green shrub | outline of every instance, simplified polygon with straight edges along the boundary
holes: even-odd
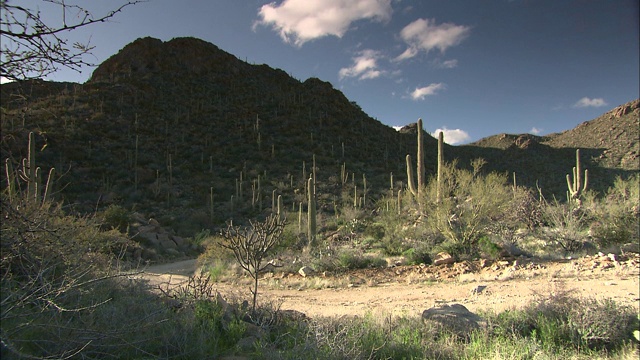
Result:
[[[387,261],[379,257],[367,256],[354,251],[345,251],[337,255],[338,266],[345,270],[372,268],[383,267],[387,265]]]
[[[500,246],[496,244],[487,236],[483,236],[478,240],[479,251],[481,255],[485,258],[489,259],[494,260],[498,259],[502,250]]]
[[[637,242],[640,238],[640,189],[640,175],[636,175],[626,180],[619,177],[615,180],[613,187],[608,190],[604,199],[599,200],[594,198],[586,199],[585,204],[593,214],[594,220],[590,227],[591,235],[595,240],[598,246],[602,248],[619,245],[630,242]]]
[[[577,306],[572,307],[567,316],[567,321],[571,330],[577,333],[580,342],[585,346],[592,349],[609,349],[621,347],[625,340],[630,340],[634,327],[636,319],[633,309],[618,304],[610,299],[601,300],[593,299],[582,299]]]
[[[430,254],[430,249],[423,246],[419,246],[421,247],[406,249],[402,254],[405,258],[406,264],[411,265],[427,264],[431,264],[432,260]]]
[[[118,205],[111,205],[105,209],[103,213],[103,225],[108,229],[116,229],[121,232],[125,232],[130,222],[130,214],[127,210],[122,207]]]
[[[442,201],[436,202],[437,183],[436,179],[432,179],[427,188],[426,194],[427,198],[423,201],[426,214],[425,221],[427,226],[443,235],[448,243],[448,247],[452,255],[462,255],[478,253],[478,239],[491,228],[493,223],[501,221],[508,216],[513,196],[513,190],[507,183],[507,177],[503,174],[492,173],[485,175],[479,174],[479,168],[475,168],[473,172],[463,169],[457,169],[455,163],[444,166],[442,184]]]

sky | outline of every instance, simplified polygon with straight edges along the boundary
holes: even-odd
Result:
[[[571,129],[581,123],[595,118],[617,106],[640,97],[639,4],[636,0],[273,0],[149,0],[125,8],[109,21],[77,29],[61,35],[73,42],[91,43],[94,49],[86,61],[99,64],[137,38],[149,36],[166,41],[176,37],[196,37],[212,43],[242,60],[281,69],[300,81],[313,77],[329,82],[372,117],[389,126],[398,127],[423,119],[425,130],[433,134],[444,130],[446,143],[463,144],[501,133],[546,135]],[[76,1],[98,18],[127,1],[110,0]],[[80,72],[62,69],[46,78],[55,81],[86,82],[94,68],[85,68]],[[53,25],[62,21],[61,11],[39,0],[21,0],[25,5],[38,6],[44,20]],[[76,19],[77,13],[67,13],[66,22]]]

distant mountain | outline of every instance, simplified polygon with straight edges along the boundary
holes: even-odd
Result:
[[[537,136],[528,134],[518,135],[501,134],[484,138],[469,145],[490,148],[496,148],[505,150],[511,148],[518,148],[525,149],[531,146],[545,145],[551,148],[576,148],[587,149],[591,153],[597,155],[591,159],[598,166],[612,169],[635,170],[640,170],[640,99],[619,106],[597,118],[590,121],[583,122],[575,128],[560,133],[556,133],[545,136]]]
[[[282,195],[287,211],[296,211],[305,200],[305,180],[310,176],[315,158],[320,209],[328,215],[345,205],[353,203],[353,193],[363,194],[365,178],[370,205],[388,191],[391,172],[397,189],[406,181],[405,155],[416,153],[415,123],[398,132],[365,114],[362,109],[327,82],[313,77],[302,82],[266,65],[249,64],[207,42],[192,38],[177,38],[167,42],[144,37],[131,43],[96,68],[90,80],[84,84],[33,81],[3,84],[0,96],[2,134],[1,155],[18,168],[20,159],[26,156],[27,132],[37,132],[37,162],[45,170],[53,166],[57,168],[57,197],[78,212],[87,213],[111,204],[117,204],[156,216],[162,223],[188,235],[229,219],[254,216],[271,208],[273,194]],[[533,186],[537,183],[546,191],[564,193],[564,174],[571,171],[577,146],[584,149],[585,164],[589,166],[594,188],[605,190],[615,176],[638,171],[638,101],[567,132],[544,137],[525,135],[496,135],[465,146],[445,146],[445,160],[457,158],[461,166],[468,166],[471,159],[483,156],[487,161],[486,171],[517,172],[520,185]],[[436,139],[425,133],[426,170],[430,174],[435,173]],[[591,128],[598,129],[598,135],[588,135]],[[214,196],[212,217],[209,199]]]

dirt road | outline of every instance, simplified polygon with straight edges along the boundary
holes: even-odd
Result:
[[[460,303],[472,311],[490,309],[496,312],[526,305],[536,297],[566,291],[576,296],[603,298],[610,298],[620,303],[638,308],[640,299],[640,285],[639,281],[640,257],[617,261],[606,261],[598,256],[567,261],[545,262],[530,261],[520,265],[507,262],[489,264],[465,263],[438,267],[428,266],[402,266],[393,268],[360,270],[337,276],[326,276],[322,274],[306,277],[295,274],[266,274],[260,283],[259,302],[269,302],[281,308],[300,311],[311,317],[376,314],[421,314],[423,310],[441,303]],[[181,282],[196,271],[195,259],[148,267],[145,276],[154,282]],[[248,300],[250,282],[245,278],[216,284],[217,290],[224,296]],[[478,293],[473,293],[473,289],[483,289]]]

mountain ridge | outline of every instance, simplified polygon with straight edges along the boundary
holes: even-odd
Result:
[[[37,160],[44,168],[55,167],[61,172],[59,197],[80,212],[91,212],[100,207],[116,204],[162,215],[165,222],[187,233],[225,221],[235,213],[253,216],[271,207],[273,194],[281,194],[288,209],[298,208],[305,198],[305,185],[315,161],[318,177],[319,208],[330,214],[345,204],[353,204],[353,193],[362,194],[366,182],[370,204],[389,192],[391,172],[395,191],[406,183],[405,155],[416,153],[415,122],[400,132],[372,118],[328,82],[315,78],[300,81],[271,66],[249,64],[211,44],[195,38],[177,38],[166,42],[151,38],[141,38],[127,45],[96,68],[88,82],[81,84],[34,81],[2,84],[2,155],[19,167],[21,158],[26,156],[26,134],[35,131],[39,150]],[[469,167],[472,159],[482,157],[487,160],[486,171],[517,172],[519,184],[532,187],[538,184],[546,191],[563,194],[564,176],[575,163],[575,144],[563,139],[580,138],[582,134],[575,132],[565,136],[503,135],[494,143],[491,137],[466,145],[445,147],[445,161],[459,160],[459,166]],[[617,123],[623,133],[616,141],[630,143],[626,154],[601,148],[584,143],[584,162],[590,169],[592,187],[601,191],[611,184],[615,176],[638,172],[637,155],[637,105],[613,112]],[[425,166],[429,177],[435,173],[437,140],[425,132]],[[210,194],[214,194],[215,214],[210,214]],[[242,198],[232,205],[231,195]],[[597,159],[604,154],[604,160],[613,159],[610,164]]]

